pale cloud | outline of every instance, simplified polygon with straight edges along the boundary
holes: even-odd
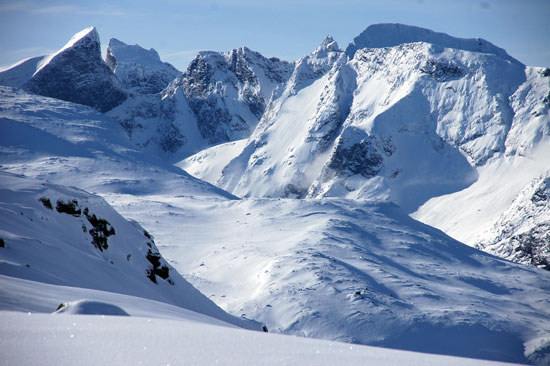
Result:
[[[126,11],[122,11],[119,9],[113,7],[97,8],[91,9],[80,6],[68,5],[60,5],[56,6],[41,7],[30,9],[30,12],[34,14],[41,14],[62,15],[66,14],[85,15],[110,16],[124,16],[130,14]]]
[[[114,16],[132,16],[139,15],[134,12],[126,10],[122,10],[114,6],[92,6],[88,7],[80,5],[67,4],[63,4],[44,6],[44,2],[20,1],[16,1],[12,2],[0,2],[0,13],[17,12],[24,12],[37,15],[65,15],[69,14],[76,15]]]

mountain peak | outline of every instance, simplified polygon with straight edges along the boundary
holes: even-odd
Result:
[[[155,62],[155,63],[160,61],[160,57],[157,51],[152,48],[148,50],[142,47],[137,44],[131,45],[125,43],[115,38],[112,38],[109,43],[108,50],[108,54],[115,56],[118,62],[127,62],[146,63]]]
[[[46,59],[28,82],[23,87],[32,93],[90,106],[102,112],[112,109],[126,99],[127,95],[120,87],[120,83],[101,57],[101,49],[99,36],[95,27],[89,27],[74,35],[61,49]]]
[[[506,51],[481,38],[461,38],[419,27],[394,23],[372,24],[356,37],[353,40],[346,49],[346,54],[352,59],[357,49],[368,48],[378,48],[391,47],[406,43],[421,42],[425,42],[447,48],[451,48],[474,52],[494,54],[502,58],[515,63],[520,63],[506,53]]]
[[[140,94],[152,94],[162,91],[173,80],[182,73],[170,64],[162,61],[157,51],[152,48],[148,50],[136,44],[132,45],[127,44],[113,37],[109,43],[106,56],[106,63],[116,75],[124,88],[133,92]]]
[[[331,35],[327,35],[317,48],[317,49],[312,53],[318,57],[326,57],[329,51],[330,52],[342,52],[342,49],[340,49],[337,43],[333,38]]]
[[[48,57],[43,61],[41,66],[36,70],[35,75],[46,66],[53,60],[58,56],[62,54],[66,51],[73,48],[81,46],[91,47],[100,51],[100,42],[99,35],[95,27],[91,26],[86,28],[79,32],[73,35],[69,41],[60,49],[56,52]]]

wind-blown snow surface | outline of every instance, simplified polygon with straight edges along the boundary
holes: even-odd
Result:
[[[127,195],[106,195],[123,214],[150,226],[154,224],[161,249],[177,270],[188,274],[187,279],[227,311],[265,322],[271,332],[275,332],[427,352],[517,362],[535,361],[536,354],[548,354],[550,324],[550,273],[499,259],[456,242],[442,233],[411,219],[392,204],[376,204],[336,199],[313,200],[273,199],[250,199],[206,204],[197,200],[156,197],[154,203]]]
[[[145,154],[136,148],[129,140],[124,130],[115,121],[88,107],[55,99],[28,94],[22,91],[6,87],[0,87],[0,145],[1,149],[0,160],[2,170],[37,178],[64,185],[75,186],[90,192],[114,192],[138,195],[164,194],[201,196],[210,199],[223,199],[234,197],[228,193],[192,177],[185,172],[153,156]]]
[[[416,366],[440,364],[452,366],[497,365],[493,362],[399,351],[318,340],[297,338],[239,330],[202,323],[194,319],[167,320],[154,318],[29,314],[0,312],[0,339],[0,351],[4,365],[42,364],[44,360],[57,365],[176,365],[180,364],[203,365],[219,364],[240,366],[245,365],[332,365],[336,364],[355,365],[375,364],[380,365],[412,365]]]

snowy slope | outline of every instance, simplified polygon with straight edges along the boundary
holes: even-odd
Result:
[[[427,352],[506,361],[525,362],[539,347],[542,354],[548,354],[550,273],[499,259],[456,242],[442,233],[411,219],[394,206],[345,200],[250,199],[215,203],[206,203],[186,198],[156,197],[154,202],[128,195],[107,195],[106,199],[114,204],[125,215],[153,228],[162,252],[187,279],[228,312],[262,321],[273,332]]]
[[[49,56],[38,56],[22,60],[5,70],[0,72],[0,85],[8,86],[17,88],[21,88],[24,84],[30,80],[34,74],[40,67],[41,63]]]
[[[126,130],[133,142],[139,146],[170,161],[178,161],[211,145],[231,141],[248,137],[262,115],[266,105],[277,85],[285,82],[290,76],[293,64],[273,58],[269,59],[245,47],[222,53],[210,51],[200,52],[191,63],[185,73],[176,79],[161,94],[149,96],[134,96],[108,114],[120,123]]]
[[[439,364],[452,366],[497,365],[492,362],[452,357],[431,355],[317,340],[305,339],[238,330],[200,323],[192,319],[182,319],[178,321],[133,317],[102,317],[98,316],[29,314],[0,312],[0,320],[3,325],[0,329],[0,350],[5,365],[40,364],[45,359],[57,365],[92,365],[105,364],[128,365],[175,365],[179,364],[210,365],[216,364],[231,365],[332,365],[336,364],[355,365],[373,364],[382,365],[412,365],[417,366]],[[90,346],[100,351],[90,353]]]
[[[107,50],[106,62],[121,82],[123,88],[129,91],[140,94],[153,94],[162,91],[173,80],[182,73],[170,64],[160,60],[160,57],[154,49],[147,50],[137,45],[128,45],[114,38],[110,40]]]
[[[220,199],[233,198],[230,194],[192,177],[180,169],[164,162],[158,158],[145,154],[133,145],[123,129],[116,122],[91,108],[76,104],[30,94],[7,87],[0,87],[0,145],[1,149],[0,162],[2,170],[46,180],[64,185],[72,185],[91,192],[116,192],[140,195],[160,193],[164,194],[201,196],[210,199]]]
[[[101,57],[101,51],[99,37],[95,27],[89,27],[74,35],[68,43],[58,51],[44,59],[32,77],[23,87],[33,93],[90,106],[102,112],[108,111],[123,102],[127,95],[121,88],[120,83],[114,74],[105,63]]]
[[[151,235],[136,223],[125,220],[101,198],[77,189],[54,185],[22,176],[0,172],[0,235],[3,245],[0,249],[0,272],[6,282],[20,279],[56,285],[99,290],[150,299],[177,306],[214,317],[228,323],[259,330],[261,325],[229,316],[188,283],[165,260],[159,252]],[[10,301],[0,304],[1,309],[12,308],[23,310],[29,306],[18,287],[4,286],[2,298]]]
[[[524,66],[492,55],[445,48],[425,43],[411,43],[387,48],[365,49],[357,53],[354,59],[346,63],[345,57],[334,63],[331,70],[295,93],[285,93],[271,104],[247,145],[216,181],[219,186],[238,195],[267,196],[332,196],[362,198],[387,197],[411,212],[430,197],[466,188],[477,177],[473,167],[481,165],[494,156],[505,153],[506,136],[512,125],[514,114],[506,101],[526,79]],[[235,170],[232,165],[245,166]],[[288,88],[294,90],[290,82]]]

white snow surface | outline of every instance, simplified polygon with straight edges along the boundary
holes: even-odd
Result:
[[[29,313],[0,312],[0,328],[2,363],[7,366],[43,364],[44,360],[57,365],[176,365],[180,364],[207,365],[221,364],[226,365],[332,365],[336,364],[355,365],[373,364],[384,365],[410,365],[417,366],[438,364],[451,366],[504,365],[500,363],[462,358],[433,355],[310,339],[305,339],[233,329],[207,324],[188,318],[173,320],[139,317],[108,317],[84,315],[53,315]]]
[[[36,56],[38,57],[33,57],[22,60],[11,66],[7,69],[0,72],[0,85],[8,86],[16,88],[21,88],[27,82],[31,79],[34,74],[40,67],[42,63],[46,60],[48,56]]]
[[[547,338],[550,330],[549,311],[550,273],[511,263],[468,247],[431,228],[411,219],[394,206],[336,199],[312,200],[277,199],[251,199],[205,204],[197,200],[155,197],[154,203],[127,195],[107,195],[106,199],[114,204],[125,215],[150,226],[154,224],[161,251],[188,280],[228,312],[262,321],[273,332],[383,346],[394,348],[524,363],[537,347],[523,349],[527,341]]]
[[[132,144],[122,127],[115,121],[91,108],[84,106],[51,98],[33,95],[7,87],[0,87],[0,144],[1,148],[0,161],[3,170],[53,182],[63,185],[74,186],[93,193],[100,192],[115,192],[139,195],[160,193],[177,195],[182,194],[207,197],[213,199],[224,199],[234,197],[224,191],[192,177],[184,171],[165,162],[153,155],[143,153]]]
[[[125,89],[138,94],[149,94],[158,93],[168,86],[169,83],[182,73],[169,63],[162,62],[158,53],[153,49],[146,50],[138,45],[128,45],[114,38],[110,40],[107,52],[106,61],[118,78]]]
[[[469,39],[455,37],[442,33],[414,26],[394,23],[385,23],[381,24],[375,24],[368,27],[349,44],[345,52],[352,58],[358,49],[369,48],[378,48],[391,47],[407,43],[424,42],[448,48],[484,53],[490,53],[511,61],[518,63],[518,61],[509,56],[504,49],[500,48],[481,38]]]

